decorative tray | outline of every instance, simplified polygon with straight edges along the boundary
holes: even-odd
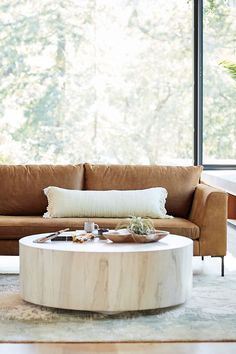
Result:
[[[156,230],[156,232],[148,235],[140,235],[133,233],[126,229],[122,229],[118,230],[111,230],[108,232],[103,232],[103,236],[107,239],[115,243],[145,243],[156,242],[167,236],[169,233],[168,231]]]

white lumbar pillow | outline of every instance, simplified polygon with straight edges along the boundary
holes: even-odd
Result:
[[[47,218],[62,217],[127,217],[132,215],[136,216],[156,218],[163,218],[170,217],[166,215],[165,205],[167,194],[167,189],[160,187],[141,190],[114,190],[104,191],[82,190],[69,190],[51,186],[44,189],[44,192],[48,199],[48,204],[47,211],[43,216]]]

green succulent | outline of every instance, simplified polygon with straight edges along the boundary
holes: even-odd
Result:
[[[137,217],[135,216],[131,216],[127,221],[117,225],[116,229],[119,229],[126,228],[133,233],[141,235],[148,235],[155,232],[155,229],[152,221],[148,218]]]

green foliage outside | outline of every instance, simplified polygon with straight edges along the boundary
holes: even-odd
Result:
[[[214,1],[204,1],[204,53],[204,115],[204,163],[232,163],[236,164],[236,126],[235,83],[232,77],[232,67],[230,68],[229,63],[235,63],[235,43],[236,23],[235,19],[236,13],[236,8],[233,1],[216,0]]]
[[[233,79],[236,80],[236,63],[234,63],[230,61],[224,60],[226,61],[223,61],[219,64],[223,65],[224,68],[226,68]]]
[[[0,163],[76,163],[82,161],[113,163],[192,163],[193,150],[192,43],[192,1],[122,0],[111,1],[101,0],[43,0],[39,1],[17,0],[1,0],[0,8]],[[235,85],[227,71],[219,63],[229,59],[234,51],[234,11],[222,1],[205,1],[205,25],[206,32],[204,93],[205,155],[211,159],[235,159],[236,154],[235,107]]]

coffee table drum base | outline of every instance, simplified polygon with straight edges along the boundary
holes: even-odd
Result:
[[[32,303],[57,308],[104,312],[129,311],[162,308],[184,303],[191,293],[192,285],[192,241],[188,240],[187,244],[182,247],[152,251],[149,247],[141,252],[122,252],[122,245],[118,246],[121,251],[111,252],[78,252],[74,243],[75,250],[63,250],[44,247],[31,247],[29,242],[20,242],[20,273],[21,295],[23,299]]]

